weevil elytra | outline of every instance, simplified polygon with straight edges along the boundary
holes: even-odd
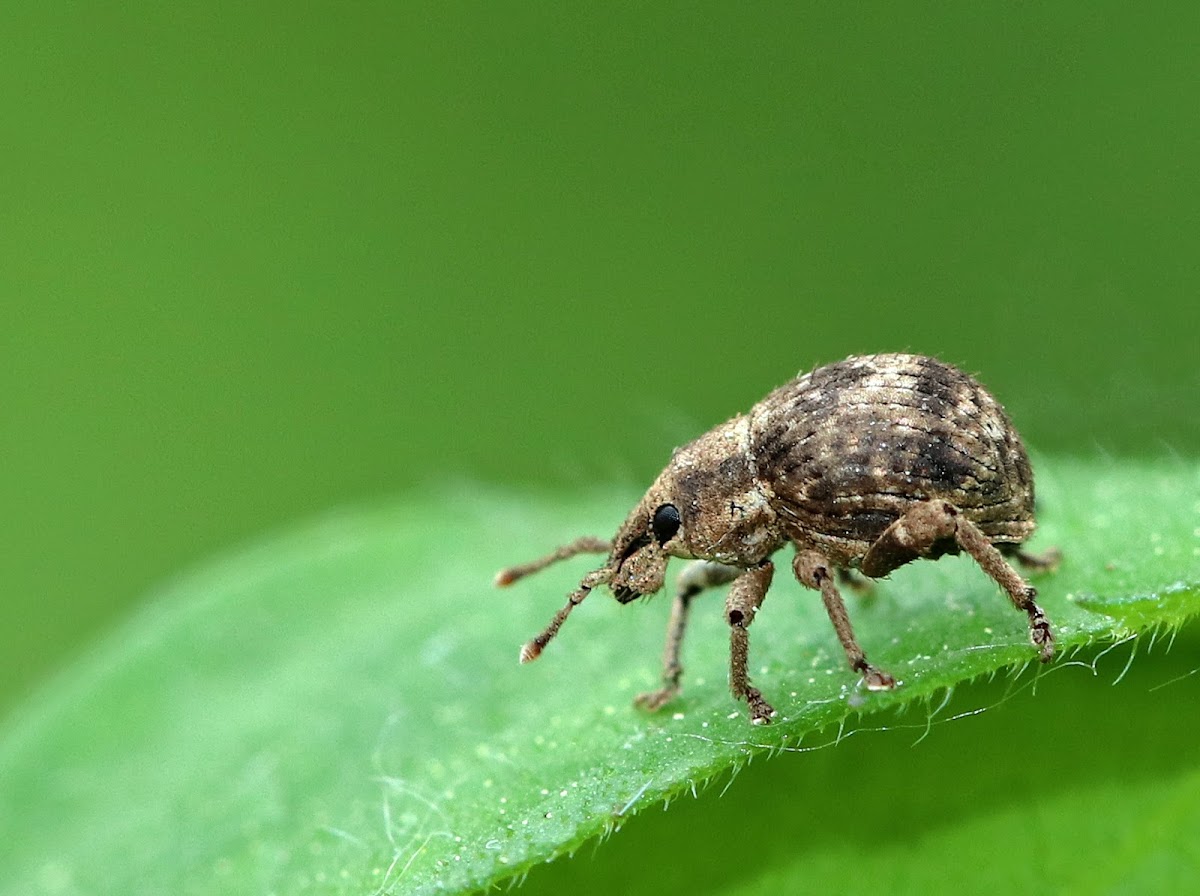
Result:
[[[731,632],[730,687],[735,698],[747,701],[753,723],[766,723],[776,713],[748,677],[748,630],[767,593],[775,570],[771,555],[789,543],[794,549],[792,572],[805,587],[818,591],[848,660],[869,690],[894,689],[896,679],[868,661],[856,638],[834,576],[879,578],[915,559],[967,552],[1028,617],[1030,640],[1044,663],[1054,656],[1054,635],[1033,589],[1010,564],[1008,557],[1030,569],[1052,568],[1059,560],[1056,549],[1037,557],[1020,549],[1035,529],[1033,475],[1025,448],[1001,405],[973,377],[933,358],[904,353],[852,357],[803,374],[768,394],[746,414],[735,417],[680,448],[611,540],[582,537],[535,561],[501,570],[495,582],[502,586],[579,553],[608,553],[607,563],[585,575],[547,627],[520,650],[522,663],[537,658],[573,609],[596,587],[606,583],[621,604],[661,590],[669,556],[695,560],[680,575],[668,626],[661,689],[638,697],[637,704],[654,711],[679,694],[682,672],[680,650],[692,598],[708,588],[731,582],[724,613]]]

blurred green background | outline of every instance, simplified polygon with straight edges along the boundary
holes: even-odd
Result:
[[[983,7],[973,4],[768,5],[696,4],[8,4],[0,15],[0,211],[1,600],[0,715],[132,609],[148,588],[223,548],[327,507],[464,480],[557,491],[652,477],[674,445],[746,406],[796,371],[855,352],[904,349],[933,353],[982,374],[1040,453],[1196,454],[1200,207],[1200,5],[1085,3]],[[446,563],[470,563],[448,543]]]

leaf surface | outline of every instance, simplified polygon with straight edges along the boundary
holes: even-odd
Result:
[[[569,499],[489,494],[472,489],[338,513],[228,556],[166,588],[139,614],[10,721],[0,745],[0,893],[461,893],[511,877],[617,827],[640,810],[699,788],[765,753],[806,749],[874,716],[890,719],[906,707],[927,718],[954,686],[1033,663],[1024,620],[976,567],[961,557],[908,565],[877,585],[875,596],[851,603],[851,616],[868,655],[903,682],[893,694],[866,693],[848,670],[819,600],[780,574],[751,632],[751,673],[781,714],[769,728],[752,727],[726,688],[727,637],[717,595],[700,599],[685,649],[685,691],[678,703],[653,716],[631,708],[632,696],[655,685],[668,600],[620,606],[599,593],[580,608],[537,664],[518,666],[517,647],[545,624],[590,562],[581,557],[500,592],[489,584],[493,571],[583,533],[610,534],[637,496],[629,492]],[[1090,462],[1049,459],[1038,465],[1041,530],[1032,547],[1059,545],[1066,556],[1059,572],[1036,579],[1063,656],[1088,657],[1141,631],[1164,636],[1200,611],[1200,468],[1189,462]],[[1008,823],[1002,801],[982,823],[981,836]],[[1178,792],[1194,792],[1195,778],[1183,769]],[[1169,792],[1154,811],[1170,814]],[[786,874],[785,860],[763,873]]]

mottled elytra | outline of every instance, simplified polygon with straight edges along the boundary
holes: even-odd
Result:
[[[636,699],[643,708],[658,709],[680,693],[680,647],[692,598],[709,587],[731,583],[724,611],[731,633],[730,687],[735,698],[747,701],[753,722],[766,723],[776,713],[747,676],[748,630],[775,574],[771,555],[789,543],[794,549],[792,572],[803,585],[818,592],[850,664],[870,690],[894,689],[897,680],[869,662],[856,639],[835,579],[857,572],[877,579],[913,560],[967,552],[1028,617],[1030,638],[1044,663],[1052,658],[1055,638],[1043,612],[1035,602],[1036,592],[1005,558],[1034,570],[1056,566],[1058,551],[1035,557],[1019,549],[1035,530],[1033,476],[1025,448],[1000,404],[972,376],[932,358],[903,353],[854,357],[813,370],[774,390],[755,406],[675,451],[666,467],[611,540],[582,537],[535,561],[501,570],[495,581],[502,586],[578,553],[608,553],[607,563],[586,575],[548,626],[520,650],[522,663],[537,658],[571,612],[595,587],[606,583],[621,604],[662,589],[669,556],[695,560],[680,575],[668,627],[661,688]]]

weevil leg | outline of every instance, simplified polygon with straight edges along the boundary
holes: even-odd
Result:
[[[874,582],[848,568],[838,568],[836,572],[836,579],[843,585],[863,597],[872,596],[874,589]]]
[[[905,562],[916,557],[940,555],[949,539],[972,557],[989,576],[1005,591],[1016,608],[1028,615],[1031,643],[1038,649],[1041,662],[1048,662],[1054,655],[1054,636],[1045,614],[1035,601],[1037,591],[1022,578],[977,525],[970,520],[952,503],[941,500],[931,500],[913,506],[883,532],[864,557],[861,566],[864,573],[871,576],[883,575]],[[1036,567],[1043,559],[1025,555]]]
[[[730,687],[735,699],[745,699],[749,706],[752,724],[767,724],[776,713],[774,709],[763,697],[759,690],[751,686],[748,673],[748,629],[764,599],[773,577],[774,565],[769,560],[761,565],[741,573],[734,581],[726,601],[726,619],[730,626],[731,634]]]
[[[862,674],[866,687],[871,690],[887,690],[896,687],[896,682],[893,676],[873,665],[868,661],[854,634],[845,605],[838,591],[828,561],[815,551],[797,551],[793,561],[793,570],[796,577],[804,586],[820,592],[826,610],[852,669]]]
[[[1044,663],[1050,661],[1054,654],[1054,636],[1050,625],[1043,611],[1035,601],[1038,592],[1022,578],[976,525],[960,514],[955,517],[956,521],[954,536],[959,546],[974,558],[979,564],[1006,592],[1016,608],[1026,613],[1028,618],[1030,642],[1038,649],[1040,660]],[[946,505],[947,512],[958,512],[952,505]]]
[[[663,659],[662,689],[641,694],[635,700],[636,705],[650,711],[658,710],[675,698],[680,693],[683,670],[680,657],[682,641],[686,630],[691,600],[705,590],[722,585],[734,580],[742,572],[738,568],[707,561],[693,561],[684,567],[677,580],[676,591],[669,620]]]
[[[1020,549],[1013,551],[1010,556],[1014,557],[1022,567],[1032,572],[1054,572],[1059,566],[1062,559],[1062,551],[1056,547],[1051,547],[1039,553],[1030,553]]]

